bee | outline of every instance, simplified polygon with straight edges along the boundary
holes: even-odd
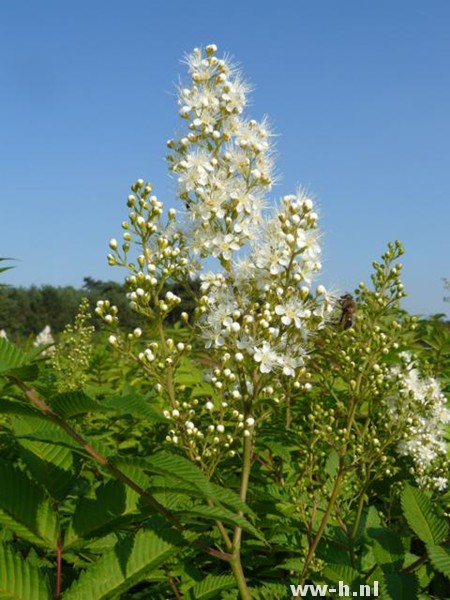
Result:
[[[341,313],[339,321],[340,324],[344,330],[349,328],[353,325],[354,321],[354,317],[356,312],[356,303],[352,294],[346,293],[340,297],[339,302],[341,309]]]

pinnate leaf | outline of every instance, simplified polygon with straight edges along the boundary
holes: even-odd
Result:
[[[402,506],[405,517],[410,527],[423,542],[433,545],[438,544],[445,539],[448,534],[448,525],[443,517],[437,514],[429,497],[421,490],[407,484],[403,491],[401,499]]]

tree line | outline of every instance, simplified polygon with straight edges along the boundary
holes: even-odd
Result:
[[[126,296],[127,290],[125,285],[112,281],[101,281],[86,276],[82,288],[67,286],[58,287],[49,285],[22,287],[4,286],[0,287],[0,330],[4,330],[10,339],[15,340],[35,336],[47,325],[51,326],[51,331],[56,334],[63,330],[66,324],[73,322],[78,310],[81,299],[86,296],[89,300],[94,325],[99,328],[100,322],[94,315],[94,310],[98,300],[108,300],[119,308],[120,322],[123,327],[128,329],[138,326],[140,319],[129,307]],[[180,311],[184,310],[188,312],[193,309],[194,303],[188,291],[179,284],[172,284],[169,289],[182,298]],[[173,321],[178,320],[179,314],[175,312],[171,316]],[[198,285],[194,282],[193,288],[198,290]]]

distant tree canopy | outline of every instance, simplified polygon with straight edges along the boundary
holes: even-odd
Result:
[[[47,285],[26,287],[14,287],[8,286],[0,287],[0,330],[4,329],[9,338],[13,339],[34,336],[41,331],[46,325],[50,325],[52,332],[57,333],[63,330],[65,325],[72,322],[77,312],[81,299],[86,296],[89,300],[92,315],[98,300],[108,300],[119,308],[120,324],[127,329],[135,327],[140,323],[140,318],[129,308],[126,296],[127,289],[123,284],[112,281],[106,281],[96,280],[90,277],[85,277],[83,288],[78,289],[71,286],[59,287]],[[193,309],[194,305],[193,299],[186,289],[179,284],[172,284],[168,288],[183,299],[179,311],[171,314],[171,321],[177,320],[182,309],[188,312]],[[100,322],[94,317],[93,322],[98,327]],[[193,289],[198,290],[197,282],[193,282]]]

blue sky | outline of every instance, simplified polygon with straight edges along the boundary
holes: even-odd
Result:
[[[257,119],[267,115],[277,136],[277,169],[282,178],[271,194],[274,201],[303,184],[319,202],[324,252],[323,283],[349,292],[362,280],[369,281],[371,262],[382,254],[388,241],[399,239],[405,244],[404,282],[409,295],[403,306],[421,314],[448,312],[441,277],[450,277],[449,251],[450,207],[450,3],[446,0],[324,0],[246,1],[208,2],[117,0],[40,1],[2,0],[0,10],[0,255],[20,259],[2,280],[14,285],[48,284],[81,286],[84,277],[121,280],[125,273],[107,266],[108,240],[120,235],[129,185],[139,177],[153,182],[156,194],[170,206],[176,205],[173,184],[165,167],[166,140],[180,127],[174,86],[185,71],[179,59],[195,46],[214,42],[238,61],[254,88],[249,114]]]

